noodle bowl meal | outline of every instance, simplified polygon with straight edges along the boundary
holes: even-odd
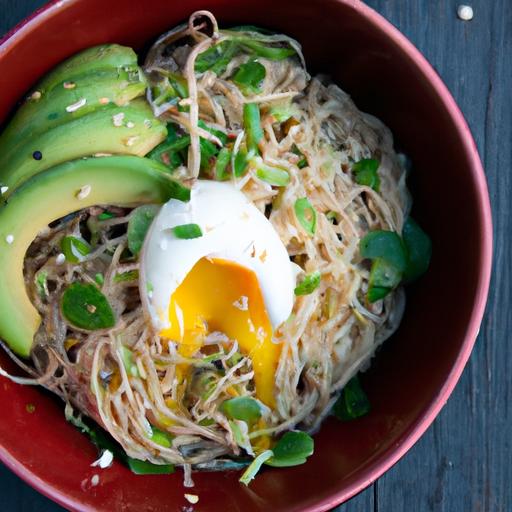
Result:
[[[112,44],[83,50],[50,72],[26,98],[0,137],[0,334],[5,349],[29,376],[2,375],[22,384],[40,384],[65,400],[65,417],[88,435],[102,451],[101,463],[117,458],[138,474],[171,473],[176,464],[184,468],[186,485],[191,485],[191,470],[244,469],[240,482],[248,484],[263,465],[281,467],[303,464],[314,451],[312,436],[329,413],[345,421],[367,414],[370,406],[356,374],[368,367],[377,347],[397,329],[405,307],[404,286],[428,270],[431,241],[409,214],[412,201],[406,185],[408,159],[394,150],[392,134],[379,120],[358,110],[347,94],[325,76],[309,76],[298,41],[251,25],[220,30],[211,12],[198,11],[185,24],[161,36],[150,49],[141,68],[132,49]]]

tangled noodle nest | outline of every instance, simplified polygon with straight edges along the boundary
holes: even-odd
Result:
[[[174,104],[156,104],[149,91],[148,98],[160,118],[176,124],[191,137],[187,165],[176,170],[176,176],[192,185],[200,170],[200,136],[222,146],[216,136],[198,126],[198,121],[232,136],[234,155],[244,143],[242,106],[248,101],[260,104],[264,141],[259,145],[264,163],[288,170],[291,184],[280,190],[257,178],[254,168],[232,182],[268,217],[292,258],[306,273],[321,271],[321,284],[313,293],[296,298],[292,315],[274,334],[275,341],[283,345],[275,377],[276,408],[263,408],[263,418],[251,432],[243,422],[229,422],[218,406],[232,395],[255,396],[251,358],[239,353],[237,343],[216,333],[205,337],[202,349],[191,357],[180,355],[175,342],[164,342],[152,329],[140,301],[137,275],[139,260],[126,257],[128,209],[109,208],[117,217],[99,221],[102,206],[80,211],[53,224],[36,238],[25,258],[25,277],[32,299],[43,319],[33,350],[33,367],[20,363],[34,378],[19,381],[42,384],[104,427],[121,445],[129,456],[161,464],[169,462],[202,469],[230,467],[226,457],[262,450],[271,436],[293,428],[315,432],[346,382],[367,365],[376,348],[397,328],[404,308],[404,294],[400,288],[371,306],[365,300],[370,268],[360,260],[358,243],[369,230],[382,229],[400,232],[410,204],[404,167],[394,150],[391,133],[378,119],[359,111],[346,93],[323,77],[311,78],[305,69],[299,43],[285,36],[247,32],[252,38],[267,43],[291,45],[299,55],[279,61],[260,59],[267,73],[260,93],[247,99],[230,78],[235,68],[249,59],[247,53],[235,56],[221,75],[195,72],[195,59],[208,48],[234,37],[235,32],[219,31],[213,15],[202,11],[191,16],[189,23],[162,36],[150,50],[144,68],[151,82],[161,81],[169,72],[181,74],[187,81],[189,97],[181,101],[182,110]],[[77,281],[94,283],[95,274],[104,274],[102,291],[111,303],[118,319],[115,327],[106,331],[81,331],[67,324],[59,308],[60,295],[67,284]],[[94,250],[79,263],[59,262],[60,241],[64,235],[89,236],[93,233],[97,240]],[[380,192],[355,183],[351,164],[364,158],[379,159]],[[318,213],[315,236],[304,233],[294,213],[294,202],[306,196]],[[278,123],[270,110],[280,105],[293,109],[294,123]],[[173,435],[171,447],[165,447],[151,440],[152,425]],[[125,348],[130,348],[137,371],[128,374],[122,359]],[[176,378],[177,365],[189,365],[185,381]],[[307,158],[307,166],[299,168],[300,153]]]

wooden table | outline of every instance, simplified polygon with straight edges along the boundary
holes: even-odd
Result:
[[[487,311],[475,349],[455,392],[433,425],[409,453],[376,483],[346,504],[338,508],[336,512],[512,512],[512,344],[509,339],[512,332],[512,6],[511,0],[471,0],[475,18],[469,22],[458,20],[456,13],[459,2],[455,0],[367,0],[368,4],[377,10],[393,23],[424,53],[440,74],[462,109],[471,127],[486,169],[494,218],[495,240],[494,272]],[[0,470],[0,510],[7,512],[54,512],[62,509],[33,490],[2,466]],[[4,32],[45,2],[41,0],[0,0],[0,34]]]

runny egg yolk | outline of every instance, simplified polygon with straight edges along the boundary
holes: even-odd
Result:
[[[171,296],[169,311],[170,327],[160,332],[161,336],[178,342],[181,355],[190,357],[201,348],[204,336],[209,333],[220,332],[226,335],[229,339],[237,341],[241,352],[248,356],[252,361],[257,398],[271,408],[275,405],[274,390],[275,374],[281,350],[281,346],[272,342],[272,328],[266,309],[256,274],[252,270],[230,261],[213,258],[202,258],[195,265]]]

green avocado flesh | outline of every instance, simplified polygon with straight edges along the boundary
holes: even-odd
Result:
[[[20,107],[7,127],[0,137],[0,166],[31,138],[54,128],[59,125],[75,120],[99,109],[105,108],[107,104],[125,105],[131,100],[144,94],[146,87],[146,82],[141,70],[136,67],[129,71],[112,69],[102,70],[76,77],[72,82],[63,82],[48,92],[44,92],[34,100],[30,98]]]
[[[66,60],[51,71],[38,83],[34,90],[42,93],[47,92],[66,81],[71,81],[74,77],[94,72],[101,69],[110,68],[115,68],[132,67],[137,65],[137,56],[133,49],[115,44],[107,44],[86,49]]]
[[[165,167],[151,160],[133,156],[114,156],[112,157],[83,159],[65,163],[34,176],[10,196],[7,204],[0,208],[0,336],[14,352],[23,357],[29,356],[35,334],[41,322],[40,316],[28,297],[24,280],[23,267],[26,251],[39,232],[50,223],[75,211],[95,205],[136,206],[142,204],[163,203],[174,197],[187,202],[190,196],[189,190],[170,178]]]
[[[43,171],[61,163],[83,157],[99,155],[125,154],[143,156],[165,139],[167,131],[165,125],[154,118],[152,110],[142,97],[123,107],[111,106],[61,125],[26,141],[19,149],[6,158],[0,160],[0,185],[8,187],[8,191],[2,196],[4,199],[26,180]]]

